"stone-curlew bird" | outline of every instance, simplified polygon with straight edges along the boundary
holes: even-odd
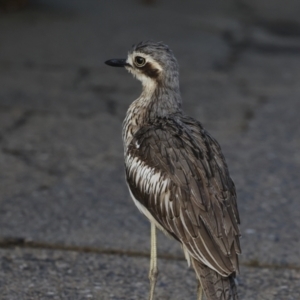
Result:
[[[230,177],[225,160],[218,143],[203,127],[201,123],[183,113],[181,106],[181,97],[179,89],[179,74],[177,62],[171,50],[164,43],[142,42],[132,47],[126,59],[112,59],[105,62],[111,66],[124,67],[143,83],[142,95],[130,105],[123,126],[123,135],[126,175],[128,186],[134,202],[138,208],[151,222],[151,257],[149,277],[150,281],[150,300],[154,298],[154,290],[157,276],[156,227],[180,242],[187,260],[193,267],[199,281],[198,299],[202,299],[202,288],[208,300],[238,300],[234,277],[238,271],[238,256],[241,252],[239,241],[240,232],[238,226],[240,222],[234,184]]]

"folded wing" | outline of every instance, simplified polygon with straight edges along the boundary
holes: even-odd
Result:
[[[181,242],[189,255],[198,261],[213,269],[223,276],[227,276],[238,271],[238,255],[240,251],[239,238],[240,234],[238,226],[239,220],[236,199],[235,187],[229,175],[225,161],[218,144],[202,127],[200,123],[188,117],[180,118],[173,117],[159,119],[153,124],[144,127],[137,132],[128,148],[126,158],[126,174],[129,187],[133,196],[148,213],[162,229]]]

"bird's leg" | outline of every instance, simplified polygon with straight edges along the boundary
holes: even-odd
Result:
[[[154,298],[154,293],[157,277],[158,273],[157,262],[157,250],[156,231],[156,226],[151,221],[151,248],[150,267],[149,275],[150,285],[150,291],[149,300],[153,300]]]
[[[203,291],[202,286],[200,280],[198,283],[197,298],[197,300],[203,300]]]

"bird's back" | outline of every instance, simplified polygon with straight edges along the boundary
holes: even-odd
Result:
[[[238,260],[237,255],[240,251],[239,240],[239,218],[236,203],[236,197],[234,185],[230,178],[225,161],[218,144],[202,127],[200,123],[189,117],[179,114],[174,114],[162,118],[158,118],[140,127],[133,136],[125,154],[125,161],[127,181],[133,196],[151,215],[164,230],[181,242],[189,255],[198,261],[207,265],[222,275],[227,276],[238,271]]]

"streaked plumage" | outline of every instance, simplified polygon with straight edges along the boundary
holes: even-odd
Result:
[[[143,83],[143,91],[140,97],[130,105],[123,126],[123,135],[126,176],[129,188],[135,203],[139,209],[150,221],[167,234],[173,237],[181,243],[187,260],[194,267],[208,300],[222,300],[237,299],[234,277],[238,271],[238,255],[240,251],[239,238],[240,234],[238,226],[240,222],[237,208],[235,188],[229,175],[226,163],[217,141],[211,137],[198,121],[184,114],[181,108],[181,99],[179,89],[179,78],[177,61],[167,46],[161,43],[143,42],[133,47],[129,53],[127,59],[122,61],[124,67]],[[110,60],[108,64],[115,65],[122,60]]]

